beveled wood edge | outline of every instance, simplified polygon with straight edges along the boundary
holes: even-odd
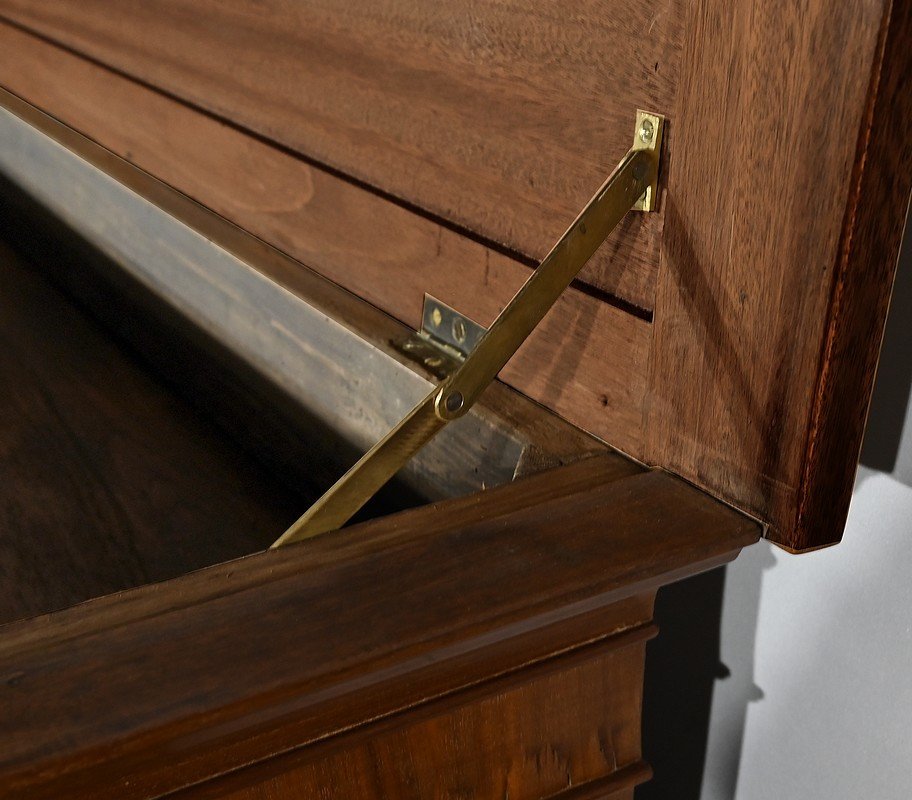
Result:
[[[645,473],[645,469],[633,463],[603,454],[587,457],[565,467],[552,468],[510,484],[405,511],[355,525],[282,550],[262,552],[189,573],[173,580],[143,586],[88,601],[66,609],[0,625],[0,658],[10,647],[20,652],[47,644],[105,632],[115,625],[147,619],[165,613],[176,612],[213,599],[250,590],[298,575],[305,569],[316,569],[351,558],[379,553],[400,539],[402,530],[410,531],[430,518],[436,518],[436,532],[444,533],[458,527],[465,519],[478,521],[503,516],[508,496],[523,500],[525,510],[561,497],[569,498],[628,477]],[[555,485],[554,476],[560,476],[560,483]]]
[[[69,796],[100,797],[99,775],[110,796],[137,797],[174,790],[178,771],[184,786],[251,762],[273,757],[294,742],[302,746],[491,677],[605,636],[605,609],[648,596],[638,615],[651,614],[651,594],[660,586],[730,560],[761,534],[758,525],[659,470],[605,479],[612,460],[595,457],[477,495],[393,515],[299,545],[204,570],[161,585],[93,601],[65,612],[5,626],[0,637],[0,665],[7,676],[8,722],[18,744],[6,752],[0,776],[10,786],[28,787],[32,797],[51,796],[65,785]],[[422,630],[404,621],[407,642],[385,642],[383,652],[364,640],[383,632],[350,630],[337,644],[327,642],[323,619],[305,590],[309,581],[365,570],[372,575],[370,606],[381,616],[396,606],[404,586],[386,572],[393,558],[412,559],[421,552],[421,569],[409,568],[410,580],[426,581],[436,604],[458,601],[462,617]],[[363,654],[356,662],[322,663],[323,678],[293,670],[276,685],[262,686],[263,679],[286,661],[287,622],[293,620],[294,640],[335,653],[343,641]],[[136,713],[122,704],[133,701],[130,663],[141,663],[158,678],[143,691],[155,693],[154,714]],[[212,646],[199,640],[197,628],[209,616],[207,625],[231,634],[234,663],[227,664],[217,648],[227,644],[213,633]],[[150,642],[169,643],[168,670],[187,662],[180,684],[168,683]],[[236,697],[206,706],[192,686],[203,677]],[[257,646],[254,659],[243,651],[275,623],[284,627],[272,654]],[[78,723],[87,681],[93,688],[91,730]],[[568,552],[543,573],[537,564],[551,547]],[[354,703],[331,700],[339,690],[350,700],[356,685],[358,716],[345,720]],[[465,570],[479,558],[494,575],[483,577]],[[615,507],[615,531],[604,529],[605,507]],[[115,729],[120,743],[115,751],[102,731]],[[250,618],[250,604],[278,617]],[[99,654],[120,652],[122,660],[98,662]],[[164,745],[168,751],[167,768],[154,764]],[[490,597],[484,580],[504,580]],[[336,585],[342,596],[359,597],[357,583],[351,591]],[[43,664],[54,664],[58,673],[42,676]],[[483,591],[473,600],[472,580]],[[523,586],[504,579],[514,574]]]
[[[912,115],[912,95],[908,87],[909,42],[912,37],[912,1],[892,0],[884,17],[869,93],[870,102],[864,116],[838,260],[834,268],[834,287],[821,361],[822,367],[809,419],[808,450],[799,491],[795,531],[772,529],[770,540],[792,553],[808,552],[841,542],[865,431],[892,290],[912,192],[912,142],[905,132]]]
[[[663,265],[658,288],[646,416],[644,460],[669,468],[769,523],[767,538],[791,552],[808,552],[839,542],[844,531],[912,175],[909,138],[901,135],[912,115],[905,84],[909,71],[909,0],[878,0],[860,12],[841,5],[835,17],[822,2],[801,10],[787,3],[782,14],[755,17],[752,4],[713,0],[692,5],[675,127],[677,154],[669,168]],[[769,346],[771,317],[752,314],[752,293],[737,294],[758,272],[764,260],[746,256],[724,233],[714,239],[712,213],[708,226],[693,223],[707,208],[743,227],[741,209],[775,203],[780,214],[759,231],[784,231],[782,213],[792,213],[802,231],[816,218],[822,198],[839,205],[831,220],[836,240],[819,237],[813,255],[792,235],[788,259],[774,242],[770,249],[781,263],[792,263],[791,275],[821,275],[819,291],[790,291],[791,298],[815,299],[813,334],[801,328],[807,313],[774,331],[782,346]],[[781,359],[781,371],[762,384],[781,388],[762,404],[755,403],[746,344],[754,334],[763,344],[760,350],[772,365]],[[771,131],[798,107],[813,124],[796,125],[792,134],[803,142],[803,157],[766,162],[781,143]],[[775,178],[751,204],[740,202],[758,187],[735,180],[725,192],[718,176],[738,172],[742,142],[755,152],[744,166]],[[844,143],[844,158],[824,166],[816,156],[824,139]],[[810,343],[811,352],[800,373],[783,349],[791,342]],[[860,33],[849,24],[865,22],[864,54],[846,57]],[[772,93],[749,81],[758,74],[776,75]],[[768,153],[750,138],[758,130],[767,131]],[[705,46],[717,29],[728,32],[717,48]],[[804,90],[831,84],[830,98]],[[780,193],[789,184],[802,187],[798,196]],[[853,120],[833,137],[838,118]],[[830,72],[820,69],[821,58],[832,60]],[[727,131],[740,130],[728,148]],[[825,176],[833,189],[820,191]]]
[[[235,314],[249,314],[256,337],[271,326],[255,325],[254,313],[259,313],[263,291],[272,292],[271,314],[291,332],[305,325],[309,342],[331,336],[352,352],[352,358],[336,365],[337,370],[350,370],[349,384],[370,381],[393,387],[391,402],[398,396],[411,403],[427,392],[434,377],[418,363],[404,357],[393,344],[409,337],[409,329],[380,310],[333,283],[7,91],[0,89],[0,105],[35,131],[35,137],[46,137],[71,151],[53,152],[84,176],[98,175],[99,181],[87,181],[81,191],[95,191],[99,202],[126,207],[141,201],[157,223],[177,236],[192,237],[193,252],[210,258],[226,281],[237,280],[237,288],[226,284],[225,297],[237,298]],[[418,456],[405,472],[404,480],[429,498],[435,499],[475,490],[509,481],[520,466],[564,463],[607,448],[605,444],[498,381],[489,389],[462,427],[451,427]],[[154,276],[153,255],[158,238],[150,235],[148,247],[127,254],[123,241],[143,241],[141,229],[113,241],[92,241],[93,245],[115,254],[124,273],[152,288],[202,330],[233,351],[307,410],[312,399],[301,394],[301,386],[321,382],[322,374],[302,381],[308,367],[307,350],[295,349],[278,333],[271,331],[281,347],[265,348],[234,323],[220,320],[221,314],[193,305],[193,297],[174,294],[168,283]],[[364,398],[364,413],[345,416],[361,426],[349,431],[365,449],[397,422],[393,410]],[[98,209],[66,202],[68,218],[62,221],[80,235],[79,220],[98,215]],[[441,465],[450,462],[480,465],[455,481]],[[65,185],[40,185],[44,200],[57,197],[64,204]],[[202,261],[198,273],[186,270],[184,282],[196,280],[205,292]],[[249,302],[242,281],[252,282],[264,290]],[[59,168],[43,172],[43,180],[69,180]],[[333,403],[321,402],[318,415],[330,414]],[[334,465],[340,472],[350,465],[347,461]],[[118,184],[100,179],[111,175]],[[323,386],[332,395],[334,383]],[[528,459],[529,452],[541,457]]]

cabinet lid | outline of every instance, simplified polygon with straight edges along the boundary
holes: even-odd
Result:
[[[760,14],[749,0],[662,1],[648,5],[620,0],[574,6],[518,0],[505,5],[417,4],[408,0],[330,4],[146,2],[114,16],[102,0],[57,3],[52,14],[35,0],[1,0],[0,68],[8,90],[415,328],[426,292],[487,325],[626,151],[635,108],[651,108],[668,118],[657,214],[628,216],[505,370],[501,379],[636,458],[668,468],[769,524],[769,538],[796,551],[838,542],[844,525],[910,190],[912,148],[903,133],[912,113],[901,79],[909,70],[910,0],[875,0],[862,8],[819,1]]]

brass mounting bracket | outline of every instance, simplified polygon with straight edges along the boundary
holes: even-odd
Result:
[[[636,121],[632,150],[645,150],[653,154],[656,160],[656,167],[652,174],[652,179],[643,195],[633,206],[633,210],[648,212],[656,210],[657,204],[658,182],[658,162],[661,156],[661,149],[665,123],[665,119],[663,115],[637,110]]]
[[[421,339],[433,343],[458,363],[456,369],[423,399],[272,545],[278,547],[339,528],[419,450],[447,424],[465,414],[527,338],[600,245],[631,209],[649,211],[655,209],[664,117],[641,111],[637,112],[634,145],[490,327],[486,331],[440,302],[425,303],[425,315],[431,315],[422,327],[434,330]],[[469,346],[470,337],[475,340],[474,348]]]
[[[421,328],[403,340],[392,340],[391,345],[412,361],[419,364],[427,371],[438,379],[445,379],[458,369],[486,332],[485,328],[429,294],[425,294],[423,307]]]
[[[421,328],[419,335],[451,354],[459,360],[464,360],[472,351],[486,332],[486,328],[470,319],[446,304],[426,293],[424,299]]]

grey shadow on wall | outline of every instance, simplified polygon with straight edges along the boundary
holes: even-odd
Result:
[[[908,414],[912,389],[912,290],[912,236],[908,236],[910,218],[907,216],[906,233],[900,253],[890,309],[887,321],[871,406],[860,460],[863,466],[889,473],[896,473],[903,435],[904,424]],[[896,478],[912,486],[912,470],[904,470],[907,474],[895,474]]]

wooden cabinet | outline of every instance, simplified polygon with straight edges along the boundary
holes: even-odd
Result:
[[[8,476],[0,551],[11,565],[0,645],[0,717],[7,721],[0,785],[20,797],[400,797],[623,798],[650,775],[639,746],[643,662],[657,588],[727,561],[763,534],[790,551],[813,550],[841,539],[910,189],[908,58],[912,2],[788,3],[733,0],[498,4],[206,2],[129,2],[0,0],[0,160],[5,238],[3,379],[9,384],[0,463]],[[657,212],[626,217],[468,416],[445,429],[353,525],[282,550],[263,551],[297,514],[441,377],[434,364],[407,352],[427,292],[488,326],[626,151],[637,107],[666,115]]]

